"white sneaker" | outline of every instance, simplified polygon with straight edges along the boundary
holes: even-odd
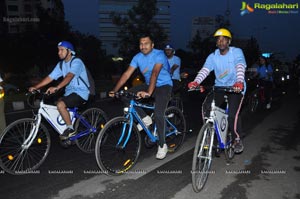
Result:
[[[156,156],[157,159],[161,159],[160,160],[165,158],[168,151],[168,149],[167,144],[164,144],[163,147],[160,147],[159,145],[158,150]]]
[[[270,109],[271,107],[271,103],[269,103],[266,105],[266,109]]]
[[[148,127],[152,124],[152,120],[150,116],[148,114],[146,117],[142,118],[142,120],[147,127]],[[138,123],[137,127],[139,131],[143,130],[142,126],[139,124]]]

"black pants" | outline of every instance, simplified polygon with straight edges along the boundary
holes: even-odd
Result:
[[[272,96],[273,82],[271,81],[263,80],[259,80],[260,85],[264,87],[264,89],[265,103],[267,104],[271,102]]]
[[[244,96],[242,94],[230,93],[221,92],[217,91],[219,92],[210,92],[206,97],[202,105],[202,112],[203,120],[205,117],[209,117],[210,112],[211,108],[211,103],[214,96],[216,106],[220,107],[224,109],[226,108],[225,106],[224,95],[226,94],[228,97],[228,109],[229,107],[228,114],[229,114],[228,119],[229,131],[234,132],[236,137],[241,137],[245,135],[242,134],[242,124],[240,114],[241,107]]]
[[[160,87],[156,87],[153,94],[155,106],[154,111],[154,115],[155,125],[156,123],[159,139],[159,145],[162,147],[165,142],[165,111],[170,100],[172,90],[172,86],[168,85],[165,85]],[[139,91],[147,91],[149,85],[143,84],[140,85],[136,86],[129,89],[130,92],[134,92],[135,93]],[[142,108],[136,108],[137,111],[141,118],[145,118],[147,114],[145,112]]]

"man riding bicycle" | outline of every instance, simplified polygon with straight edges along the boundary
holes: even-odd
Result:
[[[75,53],[73,45],[67,41],[62,41],[58,43],[58,55],[62,62],[62,68],[60,62],[57,64],[51,73],[35,86],[29,88],[30,92],[41,88],[47,85],[53,81],[61,77],[65,77],[57,86],[51,87],[47,89],[46,93],[52,94],[65,87],[65,92],[63,97],[59,99],[57,103],[57,107],[59,112],[66,124],[67,128],[60,137],[63,140],[67,139],[75,133],[67,107],[75,107],[80,105],[87,101],[89,96],[89,89],[87,85],[89,86],[89,83],[85,66],[81,59],[77,58],[72,61],[76,53]],[[71,68],[71,61],[73,66]]]
[[[244,80],[245,74],[246,62],[242,50],[239,48],[229,46],[231,42],[232,38],[230,31],[224,28],[220,28],[213,34],[216,39],[216,43],[217,49],[207,57],[206,61],[196,77],[192,83],[191,81],[188,85],[189,88],[193,88],[198,87],[209,74],[212,71],[214,71],[216,79],[215,80],[215,86],[232,86],[237,93],[225,93],[228,97],[229,109],[229,116],[228,120],[229,126],[229,131],[234,132],[236,136],[234,144],[234,149],[235,153],[241,153],[244,149],[240,136],[241,130],[241,120],[239,116],[240,111],[242,103],[244,96],[244,88],[246,85]],[[210,106],[213,95],[209,94],[204,101],[202,106],[203,118],[207,118],[209,115]],[[225,92],[215,92],[215,97],[216,105],[220,106],[224,100]]]
[[[145,78],[145,83],[137,86],[130,89],[131,92],[137,92],[137,95],[142,98],[146,98],[150,96],[153,96],[155,100],[155,107],[154,112],[155,122],[157,126],[159,140],[159,144],[158,149],[156,156],[157,159],[161,159],[165,158],[168,150],[165,139],[165,120],[164,118],[167,105],[170,99],[172,88],[172,83],[169,66],[167,58],[162,50],[155,49],[153,40],[150,35],[142,35],[139,40],[139,44],[140,52],[134,56],[128,68],[122,75],[120,79],[117,83],[113,90],[109,92],[109,96],[113,97],[115,92],[116,92],[123,86],[133,73],[137,67]],[[152,122],[151,117],[146,115],[144,111],[137,109],[138,113],[146,125],[150,125]],[[140,126],[139,130],[143,129]]]

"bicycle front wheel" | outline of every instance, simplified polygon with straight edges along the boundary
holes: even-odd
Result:
[[[32,138],[33,140],[31,145],[26,144],[25,141],[30,135],[31,130],[36,120],[28,118],[29,119],[21,119],[14,122],[9,125],[3,132],[0,139],[0,165],[3,170],[8,173],[17,175],[29,173],[35,170],[43,163],[47,156],[49,152],[50,148],[50,136],[48,131],[44,125],[41,123],[36,137]]]
[[[214,129],[212,124],[211,123],[207,123],[202,126],[197,138],[196,143],[194,150],[192,166],[192,183],[193,189],[196,193],[197,192],[201,191],[205,184],[207,180],[210,169],[212,158],[212,149],[214,133]]]
[[[171,152],[175,152],[182,144],[184,140],[186,131],[186,122],[183,113],[176,107],[171,106],[173,107],[168,107],[165,113],[166,119],[166,130],[167,128],[166,135],[166,143],[168,146],[168,151]],[[176,132],[172,133],[170,133],[174,131]]]
[[[97,136],[108,120],[106,113],[102,110],[98,108],[89,108],[82,113],[81,116],[85,122],[87,122],[90,127],[86,127],[88,126],[78,118],[75,124],[75,128],[77,132],[78,133],[86,131],[90,131],[87,135],[80,137],[75,141],[76,144],[80,150],[86,153],[90,153],[94,152]],[[95,128],[95,131],[92,130],[92,128]]]
[[[141,146],[141,137],[136,125],[133,125],[131,133],[129,130],[129,120],[124,117],[116,117],[109,121],[104,127],[99,134],[97,138],[95,151],[96,159],[97,163],[100,168],[105,174],[114,175],[120,175],[125,173],[134,166],[138,158],[140,152]],[[125,145],[124,143],[129,133],[130,133],[130,137]],[[122,132],[124,133],[124,137],[121,139]]]

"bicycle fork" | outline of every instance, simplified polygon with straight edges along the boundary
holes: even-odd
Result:
[[[211,132],[211,135],[207,135],[209,131],[208,132],[208,128],[204,133],[201,145],[199,146],[201,146],[198,154],[198,158],[201,159],[206,159],[210,161],[212,158],[212,151],[214,138],[215,132],[213,131]],[[202,155],[202,153],[204,150],[208,151],[208,156],[206,155]],[[213,130],[213,127],[212,129]],[[208,136],[210,137],[207,137]],[[208,140],[209,139],[211,140]]]
[[[21,152],[22,154],[25,148],[26,150],[30,147],[34,140],[38,132],[39,127],[41,122],[41,115],[39,114],[38,113],[35,117],[35,121],[32,125],[28,138],[24,141],[22,145],[22,150]]]

